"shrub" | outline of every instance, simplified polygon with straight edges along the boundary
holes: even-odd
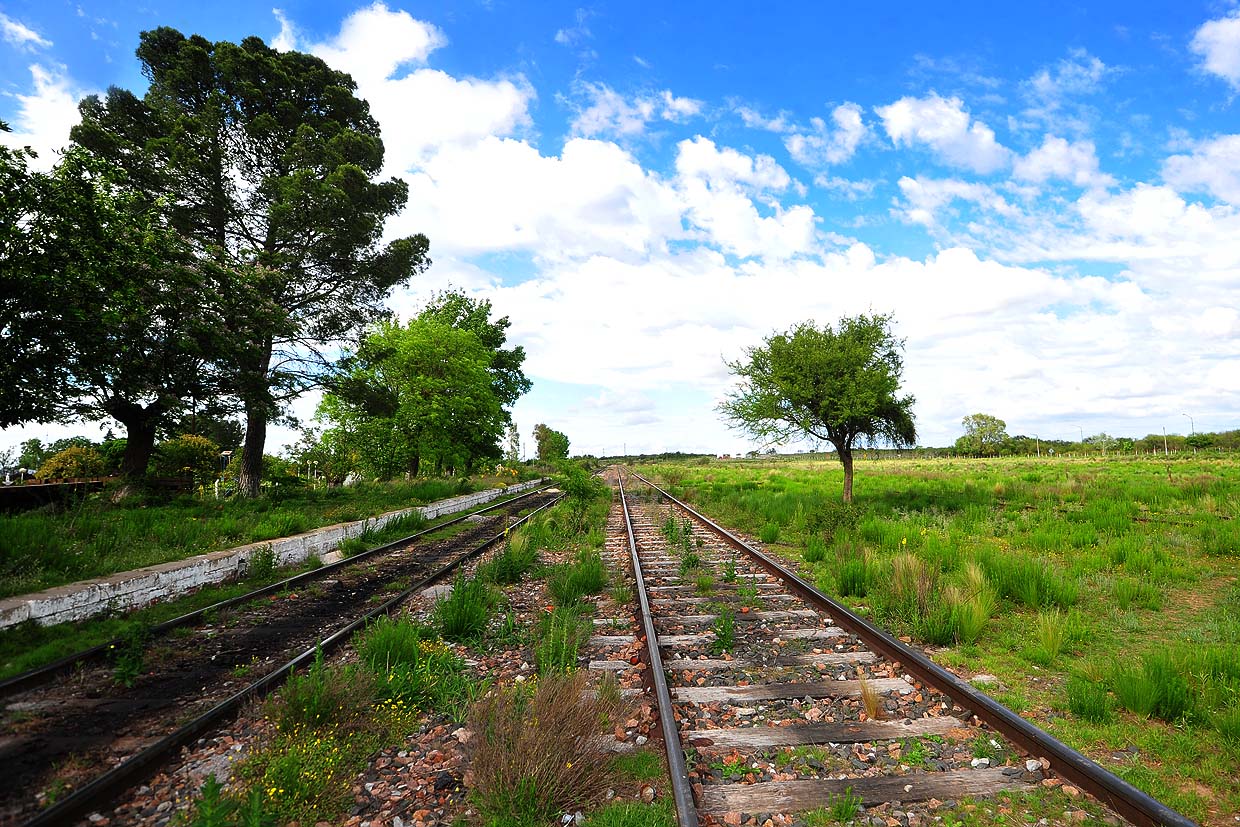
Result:
[[[778,524],[772,522],[768,522],[761,527],[759,535],[761,542],[765,544],[769,544],[777,542],[780,537],[780,528]]]
[[[152,462],[154,473],[159,476],[176,477],[191,476],[197,484],[207,484],[219,477],[220,467],[220,449],[218,445],[205,437],[187,434],[163,442],[156,446]]]
[[[494,597],[489,585],[480,578],[467,578],[458,574],[451,593],[437,602],[432,613],[444,639],[461,642],[468,642],[480,639],[490,618]]]
[[[840,560],[837,568],[836,577],[840,595],[862,597],[866,596],[870,581],[870,573],[868,564],[864,556],[857,552]]]
[[[52,479],[61,479],[102,476],[105,466],[104,457],[94,448],[78,446],[72,446],[46,459],[35,474],[36,478],[41,480]]]
[[[246,577],[260,579],[268,579],[274,574],[276,563],[274,549],[270,544],[266,544],[252,552],[246,562]]]
[[[587,676],[580,672],[572,675],[549,675],[538,680],[537,687],[496,688],[475,703],[468,719],[473,737],[468,741],[474,779],[470,794],[484,825],[545,825],[561,813],[577,811],[601,800],[613,781],[614,766],[604,747],[603,733],[610,732],[625,710],[614,693],[587,693]]]

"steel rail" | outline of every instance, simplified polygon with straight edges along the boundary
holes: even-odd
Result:
[[[690,783],[683,749],[674,717],[674,710],[659,649],[657,632],[653,621],[624,488],[622,473],[618,473],[617,478],[639,603],[639,612],[645,637],[647,654],[647,676],[652,683],[658,707],[660,723],[667,756],[673,796],[679,827],[698,827],[699,821]]]
[[[822,592],[766,553],[752,546],[636,472],[629,473],[683,509],[739,550],[745,552],[809,604],[829,614],[836,624],[855,635],[874,651],[903,664],[910,674],[941,691],[1034,757],[1047,758],[1057,774],[1090,794],[1139,827],[1199,827],[1196,822],[1173,810],[1016,714],[912,648],[874,626]]]
[[[278,668],[241,690],[154,744],[131,757],[26,822],[22,827],[41,827],[71,823],[91,811],[106,805],[160,764],[174,751],[234,715],[247,700],[264,696],[276,688],[282,679],[313,660],[319,652],[330,652],[349,640],[355,631],[382,615],[389,614],[415,593],[439,581],[466,562],[476,557],[506,537],[509,531],[563,499],[562,495],[521,518],[501,532],[360,617],[345,625]]]
[[[226,599],[151,626],[151,636],[160,637],[175,628],[199,622],[206,615],[319,578],[336,570],[374,556],[389,552],[400,546],[473,517],[508,505],[547,490],[553,482],[515,496],[434,525],[403,538],[340,560],[290,577],[235,597]],[[114,646],[123,643],[119,637],[63,657],[45,665],[0,681],[0,699],[39,685],[79,664],[102,657]]]

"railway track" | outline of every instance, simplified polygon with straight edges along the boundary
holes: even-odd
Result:
[[[6,781],[0,788],[0,825],[66,824],[99,807],[151,773],[177,749],[227,720],[246,702],[278,687],[284,677],[316,656],[348,641],[354,631],[373,618],[396,609],[409,597],[451,574],[456,568],[502,539],[508,529],[559,499],[558,490],[543,488],[445,523],[396,542],[165,623],[136,638],[97,647],[0,685],[5,704],[0,739],[0,762]],[[449,526],[458,526],[449,537],[429,538]]]
[[[680,827],[764,822],[770,815],[799,813],[825,807],[838,818],[860,807],[926,819],[939,803],[1052,784],[1085,791],[1133,824],[1189,827],[1192,822],[1113,775],[816,590],[789,569],[635,474],[614,475],[621,505],[614,509],[608,535],[622,535],[637,587],[639,640],[645,640],[643,675],[657,705]],[[593,668],[621,671],[627,665],[616,653],[632,649],[633,636],[595,636]],[[624,476],[640,490],[626,490]]]

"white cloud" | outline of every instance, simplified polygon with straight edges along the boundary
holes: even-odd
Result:
[[[1021,112],[1024,122],[1011,118],[1016,128],[1031,128],[1040,125],[1060,131],[1087,133],[1097,117],[1096,110],[1081,99],[1101,92],[1108,78],[1117,74],[1122,70],[1108,65],[1083,49],[1071,49],[1068,57],[1042,69],[1022,84],[1023,93],[1029,105]]]
[[[812,132],[807,134],[799,132],[786,136],[784,140],[785,146],[795,160],[808,166],[815,166],[839,164],[850,159],[870,131],[863,121],[861,107],[854,103],[846,103],[834,108],[831,117],[835,128],[829,129],[822,118],[811,119]]]
[[[15,94],[19,107],[10,133],[0,132],[0,142],[10,146],[31,146],[39,155],[33,166],[39,169],[50,169],[57,159],[57,152],[69,144],[69,131],[80,120],[77,105],[85,93],[75,87],[64,66],[54,65],[49,68],[39,64],[30,65],[33,87],[33,93],[27,95]]]
[[[373,84],[390,78],[402,66],[424,64],[432,52],[447,44],[447,38],[439,28],[427,22],[415,19],[406,11],[390,11],[383,2],[375,2],[370,6],[352,13],[343,23],[339,34],[329,42],[312,46],[311,51],[334,67],[350,73],[360,86]]]
[[[1016,212],[1014,208],[988,185],[954,179],[930,179],[919,176],[915,178],[903,177],[897,183],[906,203],[900,213],[908,221],[932,227],[940,223],[937,214],[954,201],[961,200],[972,203],[983,209],[1005,216],[1013,216]]]
[[[591,137],[601,135],[634,136],[643,134],[650,122],[657,120],[681,123],[700,113],[702,106],[700,101],[684,97],[677,97],[669,90],[640,94],[628,99],[605,84],[583,82],[576,85],[575,92],[588,100],[588,104],[579,110],[571,125],[575,134]]]
[[[575,21],[573,26],[558,29],[553,39],[558,43],[567,46],[573,46],[593,37],[587,23],[592,14],[587,10],[579,7],[574,14]]]
[[[397,174],[413,169],[446,147],[474,143],[486,137],[513,135],[530,125],[529,104],[536,94],[522,75],[495,79],[459,78],[423,65],[434,50],[448,43],[445,35],[432,24],[417,20],[404,11],[393,12],[380,2],[351,14],[343,23],[339,34],[328,43],[308,44],[308,49],[335,68],[350,72],[358,83],[358,94],[369,102],[372,113],[383,127],[387,170]],[[295,30],[282,19],[281,36]],[[406,66],[419,66],[402,75],[397,71]]]
[[[43,48],[48,48],[52,46],[52,42],[43,37],[33,30],[19,21],[15,20],[0,12],[0,35],[7,42],[23,49],[32,50],[36,47]]]
[[[1220,77],[1234,89],[1240,91],[1240,9],[1236,9],[1228,16],[1206,22],[1196,31],[1189,45],[1190,50],[1200,58],[1202,70]]]
[[[742,257],[786,258],[811,251],[815,242],[815,217],[812,209],[803,205],[784,208],[774,197],[763,197],[763,193],[784,191],[793,181],[769,155],[751,157],[730,148],[719,149],[711,140],[697,136],[679,143],[676,164],[678,188],[686,202],[686,218],[705,233],[703,239],[729,253]],[[764,216],[755,202],[755,195],[770,214]]]
[[[297,35],[295,28],[281,8],[273,8],[272,13],[280,24],[280,30],[271,43],[272,48],[282,52],[292,51],[296,49]]]
[[[1047,134],[1041,146],[1018,158],[1013,163],[1013,176],[1020,181],[1041,183],[1051,180],[1065,180],[1081,187],[1110,186],[1114,184],[1113,178],[1100,172],[1095,146],[1092,141],[1071,141]]]
[[[925,146],[931,149],[945,162],[953,166],[969,169],[982,174],[994,172],[1008,165],[1011,151],[996,142],[993,130],[982,122],[972,119],[959,97],[944,98],[935,93],[923,98],[905,97],[889,105],[876,107],[875,111],[883,121],[886,132],[896,146]]]
[[[791,132],[794,128],[787,113],[781,111],[775,118],[767,118],[754,108],[743,104],[733,103],[733,111],[740,116],[744,124],[748,127],[779,133]]]
[[[1240,135],[1233,134],[1193,143],[1191,153],[1173,155],[1164,162],[1162,173],[1164,180],[1181,192],[1204,192],[1233,205],[1240,206]]]

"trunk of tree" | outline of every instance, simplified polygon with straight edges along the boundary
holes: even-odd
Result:
[[[158,400],[145,407],[132,402],[122,401],[112,401],[103,406],[105,411],[124,426],[126,430],[126,446],[121,460],[120,471],[121,475],[131,480],[145,478],[153,449],[157,429],[161,418],[165,412],[164,408]]]
[[[415,454],[412,459],[410,469],[413,478],[417,478],[420,468],[420,455]]]
[[[843,493],[843,502],[850,503],[853,501],[853,457],[851,448],[839,448],[837,445],[837,449],[844,472]]]
[[[263,469],[263,459],[267,422],[266,410],[258,409],[247,409],[246,429],[243,450],[240,460],[241,464],[238,477],[238,493],[245,497],[257,497],[260,491]]]
[[[238,494],[244,497],[253,498],[259,495],[263,471],[262,460],[264,451],[268,414],[269,372],[273,343],[267,338],[263,351],[242,375],[242,392],[246,413],[246,429],[238,478]]]

